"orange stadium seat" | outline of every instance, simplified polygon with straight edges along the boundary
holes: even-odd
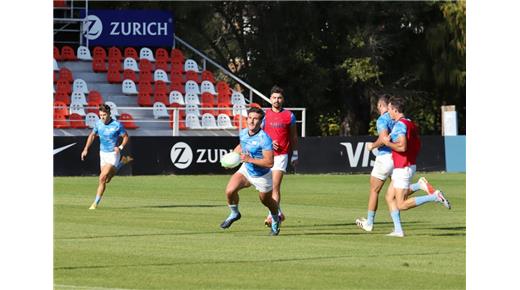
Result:
[[[58,80],[56,84],[56,92],[64,92],[69,95],[72,93],[72,85],[66,80]]]
[[[217,107],[219,108],[218,112],[220,113],[218,114],[224,114],[230,117],[232,116],[232,110],[230,108],[231,104],[229,103],[218,103]]]
[[[231,94],[231,90],[227,82],[223,81],[220,81],[216,83],[217,92],[229,93],[230,96]]]
[[[88,94],[88,100],[89,102],[93,102],[104,103],[103,97],[102,96],[99,92],[95,90],[91,90]]]
[[[241,127],[242,129],[247,127],[247,118],[241,115],[237,115],[233,116],[233,126],[238,127],[240,127],[240,121],[241,123]]]
[[[70,83],[72,83],[74,80],[73,75],[71,70],[65,67],[61,67],[59,71],[59,76],[58,80],[62,80],[67,81]]]
[[[206,92],[201,95],[201,107],[213,108],[216,107],[217,103],[215,101],[215,96],[209,93]],[[216,111],[212,109],[202,109],[202,113],[209,113],[213,115],[218,115],[218,111]]]
[[[69,46],[63,46],[61,52],[62,59],[65,61],[73,61],[77,60],[75,52],[73,48]]]
[[[94,100],[89,100],[87,105],[86,112],[89,113],[93,113],[98,114],[99,112],[99,105],[100,105],[104,102],[100,102],[98,99],[92,99]]]
[[[87,128],[84,119],[81,115],[74,113],[70,115],[69,119],[70,123],[70,127],[73,128],[82,129]]]
[[[129,129],[136,129],[140,127],[136,125],[132,116],[128,113],[122,113],[120,116],[119,121],[123,124],[124,128]]]

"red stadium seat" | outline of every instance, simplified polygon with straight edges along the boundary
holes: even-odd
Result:
[[[58,80],[62,80],[67,81],[70,83],[72,83],[74,80],[73,75],[71,70],[65,67],[61,67],[59,71],[59,76]]]
[[[58,115],[68,116],[69,112],[68,108],[65,102],[55,101],[54,104],[54,114],[60,114]]]
[[[233,126],[237,127],[237,129],[240,125],[240,121],[241,123],[241,127],[242,129],[247,127],[247,118],[241,115],[236,115],[234,116],[233,117]]]
[[[99,58],[103,60],[104,61],[106,60],[107,56],[106,52],[104,48],[99,46],[97,46],[93,48],[93,58]]]
[[[185,121],[184,110],[179,110],[179,130],[185,130],[187,129],[185,125]],[[170,128],[173,128],[173,123],[174,125],[173,118],[173,112],[174,112],[173,110],[169,113],[170,117],[170,123],[169,121]],[[179,104],[175,104],[175,105],[179,105],[180,106]]]
[[[168,60],[156,60],[155,64],[155,68],[156,70],[159,69],[164,70],[166,72],[170,71],[169,64],[168,65]]]
[[[206,80],[209,81],[214,84],[215,83],[215,79],[213,73],[211,71],[205,70],[204,70],[201,75],[201,80],[204,81]]]
[[[72,85],[66,80],[58,80],[56,84],[56,92],[64,92],[68,95],[70,95],[72,92]]]
[[[94,100],[89,100],[87,106],[86,113],[93,113],[98,114],[99,112],[99,105],[100,105],[104,102],[101,102],[97,99],[92,99]]]
[[[217,98],[217,102],[220,104],[222,104],[225,106],[231,106],[231,94],[229,91],[228,93],[222,92],[218,92]]]
[[[173,72],[177,72],[184,73],[184,66],[183,62],[176,60],[172,60],[171,67],[171,71]]]
[[[104,58],[94,56],[92,63],[92,70],[97,73],[100,72],[107,72],[107,67]]]
[[[184,78],[181,72],[176,72],[172,71],[170,74],[170,79],[171,83],[181,83],[181,84],[185,82],[184,79]]]
[[[139,58],[139,56],[135,48],[131,47],[126,47],[124,50],[124,58],[130,57],[136,60],[136,62]]]
[[[113,58],[109,58],[108,66],[108,70],[112,70],[123,71],[123,66],[121,61]]]
[[[95,90],[90,90],[88,94],[88,101],[91,102],[96,102],[101,104],[104,103],[103,97],[102,96],[99,92]]]
[[[220,81],[216,83],[217,92],[229,93],[230,96],[231,94],[231,90],[227,82],[223,81]]]
[[[54,101],[57,102],[61,102],[67,104],[65,105],[69,105],[71,101],[70,100],[70,95],[63,91],[57,91],[54,96]]]
[[[165,61],[167,64],[169,61],[169,57],[168,52],[166,49],[162,48],[157,48],[155,54],[155,58],[156,62],[159,61]]]
[[[153,87],[150,82],[140,82],[139,84],[138,91],[141,92],[152,94],[153,92]]]
[[[123,78],[122,80],[121,73],[116,69],[112,70],[108,70],[107,77],[107,81],[110,83],[122,83]]]
[[[122,59],[122,54],[119,48],[118,48],[114,46],[112,47],[110,47],[108,51],[108,56],[109,62],[112,58],[112,60],[116,60],[120,62],[121,62],[123,58]]]
[[[137,102],[139,106],[144,107],[151,107],[152,105],[151,93],[149,92],[139,92]]]
[[[170,85],[170,91],[176,90],[177,91],[184,95],[185,95],[185,86],[180,83],[176,83],[172,82]]]
[[[135,129],[140,128],[134,122],[134,120],[132,116],[128,113],[122,113],[120,116],[119,121],[123,124],[124,128],[129,129]]]
[[[153,70],[153,66],[151,62],[147,59],[140,59],[139,62],[139,68],[140,72],[143,71],[147,71],[152,72]]]
[[[169,94],[170,91],[168,85],[163,81],[158,80],[158,81],[155,82],[155,87],[154,92],[156,93],[161,92],[159,93],[164,93]]]
[[[169,106],[170,105],[169,100],[169,94],[166,92],[155,92],[154,94],[154,98],[153,102],[156,103],[156,102],[160,102],[167,106]]]
[[[84,119],[81,115],[74,113],[72,114],[71,114],[69,118],[70,122],[70,127],[73,128],[82,129],[87,128],[86,123],[85,125]]]
[[[194,71],[186,71],[185,76],[187,81],[191,80],[194,81],[199,84],[201,83],[198,73]]]
[[[54,46],[54,50],[53,55],[54,53],[54,59],[57,59],[55,60],[59,61],[63,60],[61,54],[59,50],[56,46]]]
[[[69,46],[63,46],[61,52],[62,60],[67,61],[75,61],[77,60],[75,52],[73,48]]]
[[[137,81],[137,77],[134,70],[129,69],[127,69],[123,71],[123,79],[129,79],[133,81],[135,84]]]
[[[206,92],[201,95],[201,106],[202,108],[206,107],[208,108],[212,108],[216,107],[217,104],[215,100],[215,96],[210,93]],[[209,113],[213,115],[217,115],[220,113],[219,112],[212,109],[202,109],[202,114],[207,113]]]
[[[66,118],[66,116],[58,113],[54,113],[54,118],[53,116],[54,122],[53,127],[55,128],[59,128],[63,129],[70,128],[70,126]]]
[[[179,62],[180,61],[183,65],[185,58],[181,50],[174,48],[171,52],[171,56],[172,62],[177,61]]]
[[[139,83],[143,82],[147,82],[152,83],[154,79],[153,78],[153,72],[144,70],[139,72]]]
[[[231,104],[229,103],[218,103],[217,107],[219,108],[218,113],[221,114],[225,114],[229,116],[230,118],[232,115]]]

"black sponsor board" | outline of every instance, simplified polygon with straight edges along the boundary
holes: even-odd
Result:
[[[236,169],[227,170],[220,166],[220,157],[229,152],[239,143],[238,137],[140,137],[130,137],[130,141],[123,151],[123,155],[130,155],[135,159],[130,164],[123,167],[118,174],[123,175],[191,174],[233,174]],[[288,172],[307,173],[370,173],[376,155],[365,150],[366,142],[374,142],[377,137],[365,136],[358,137],[308,137],[299,139],[299,158],[298,165],[294,170],[289,163]],[[54,138],[54,176],[99,175],[99,142],[97,137],[90,149],[85,161],[81,161],[80,156],[85,144],[87,137],[55,137]],[[417,167],[418,171],[445,171],[445,163],[444,138],[440,136],[421,136],[422,148],[418,158]]]
[[[366,150],[366,143],[375,141],[378,137],[364,136],[356,136],[354,137],[307,137],[299,140],[299,162],[295,172],[302,173],[370,173],[372,169],[375,158],[375,154]],[[445,164],[445,157],[444,138],[441,136],[421,136],[422,147],[417,160],[417,171],[444,171],[446,167]]]

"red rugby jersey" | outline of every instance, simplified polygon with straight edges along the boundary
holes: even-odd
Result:
[[[279,155],[288,154],[290,147],[290,127],[296,122],[294,114],[291,111],[283,109],[279,112],[275,112],[271,109],[267,109],[265,113],[263,129],[271,138],[273,142],[276,141],[279,145],[279,149],[274,151],[275,156]]]
[[[408,166],[415,165],[418,153],[421,146],[421,142],[420,140],[417,126],[411,121],[402,117],[398,122],[402,122],[407,128],[406,134],[407,146],[407,150],[404,152],[397,152],[392,149],[392,156],[394,163],[394,168],[403,168]]]

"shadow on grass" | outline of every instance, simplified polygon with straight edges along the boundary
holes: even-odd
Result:
[[[143,206],[127,207],[115,207],[110,209],[119,210],[133,209],[144,208],[156,208],[160,209],[165,208],[210,208],[223,207],[227,207],[227,205],[212,205],[186,204],[181,204],[177,205],[147,205]]]

